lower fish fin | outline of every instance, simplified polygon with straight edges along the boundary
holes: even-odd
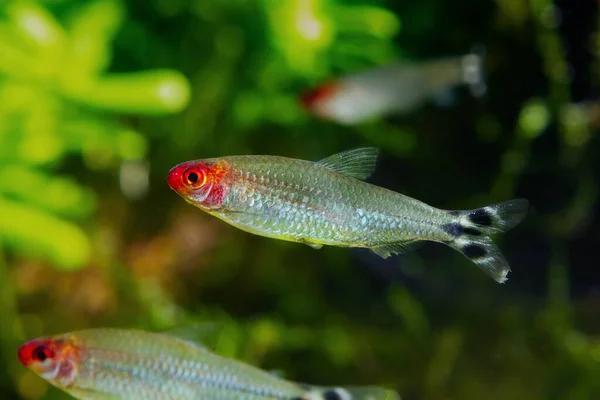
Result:
[[[397,242],[371,247],[370,246],[370,250],[384,259],[390,257],[391,255],[407,253],[416,249],[423,245],[426,242],[422,240],[408,240],[406,241]]]
[[[315,249],[320,249],[324,246],[321,244],[315,243],[307,241],[305,238],[296,238],[296,240],[297,242],[305,244]]]
[[[511,270],[509,265],[499,248],[493,242],[491,238],[486,236],[481,237],[473,237],[468,234],[463,237],[455,240],[448,245],[458,251],[473,262],[498,283],[504,283],[507,279],[508,274]]]
[[[529,202],[524,199],[516,199],[472,210],[462,211],[450,211],[449,213],[457,216],[457,221],[441,228],[455,238],[446,244],[458,251],[472,261],[497,282],[504,283],[508,274],[511,270],[500,250],[488,235],[506,231],[520,223],[527,213]]]
[[[300,398],[303,400],[400,400],[400,396],[396,392],[379,387],[369,386],[362,387],[309,387],[307,393]]]
[[[120,400],[121,396],[113,394],[108,394],[104,393],[94,390],[90,389],[70,388],[66,388],[62,390],[64,390],[68,393],[75,398],[83,400]]]

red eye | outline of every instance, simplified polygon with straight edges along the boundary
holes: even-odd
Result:
[[[36,361],[42,362],[49,358],[53,358],[55,355],[53,350],[46,346],[42,345],[40,345],[33,349],[32,354],[32,359]]]
[[[20,347],[18,351],[18,355],[19,359],[23,365],[27,366],[34,362],[43,362],[47,359],[55,357],[55,352],[49,341],[32,340],[24,344]]]
[[[185,184],[193,188],[197,188],[201,187],[205,184],[206,180],[206,176],[202,170],[195,168],[190,168],[184,172],[183,177]]]

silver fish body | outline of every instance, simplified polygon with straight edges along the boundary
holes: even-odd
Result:
[[[215,210],[215,214],[220,215],[229,222],[244,229],[267,236],[318,245],[331,245],[351,247],[371,247],[415,239],[441,241],[451,238],[438,227],[453,221],[453,217],[446,212],[437,209],[417,200],[339,173],[334,170],[306,161],[275,157],[269,157],[266,164],[260,156],[225,157],[231,165],[235,181],[221,209]]]
[[[339,153],[315,162],[272,156],[233,156],[182,163],[171,170],[169,184],[189,202],[241,229],[262,236],[303,243],[318,248],[324,245],[368,248],[383,257],[408,251],[425,241],[444,243],[457,250],[474,262],[498,282],[504,282],[510,268],[499,250],[490,239],[489,235],[510,229],[520,222],[527,213],[528,200],[518,199],[474,210],[458,211],[441,210],[404,195],[364,182],[376,165],[378,150],[374,148],[362,148]],[[179,179],[190,171],[199,174],[218,176],[198,189],[188,189]]]
[[[43,363],[54,362],[53,368],[46,368],[42,376],[61,389],[81,400],[122,399],[166,400],[170,399],[185,400],[334,400],[367,400],[400,399],[395,393],[378,387],[327,388],[304,385],[282,379],[274,375],[249,365],[217,355],[198,345],[169,335],[153,333],[138,330],[108,329],[84,330],[47,338],[36,339],[23,345],[20,352],[31,351],[32,356],[20,356],[29,364],[35,356],[37,343],[52,349],[51,353],[55,360],[45,359]]]

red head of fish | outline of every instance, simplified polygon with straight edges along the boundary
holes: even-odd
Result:
[[[310,111],[321,117],[326,118],[328,117],[325,107],[326,103],[338,93],[340,85],[335,82],[328,82],[312,90],[305,93],[301,96],[301,102],[304,107],[305,108]]]
[[[23,365],[42,377],[47,380],[64,387],[69,386],[74,380],[77,370],[76,366],[79,359],[80,350],[74,341],[70,340],[50,338],[39,338],[27,342],[20,346],[18,350],[18,358]]]
[[[203,209],[214,209],[219,208],[222,204],[228,191],[227,176],[230,169],[229,165],[224,161],[208,161],[201,160],[197,161],[190,161],[179,164],[170,170],[167,179],[168,184],[172,189],[189,202]]]

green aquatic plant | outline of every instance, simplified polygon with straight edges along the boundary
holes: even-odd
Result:
[[[283,374],[286,379],[339,384],[377,384],[396,389],[406,398],[447,399],[600,399],[600,342],[593,238],[597,237],[598,171],[598,105],[575,103],[567,95],[569,70],[555,17],[560,16],[551,0],[468,2],[459,11],[453,3],[434,0],[407,2],[372,0],[123,0],[114,2],[91,0],[0,0],[0,176],[0,254],[0,391],[5,399],[54,400],[66,398],[20,365],[16,356],[18,345],[34,337],[90,327],[110,326],[158,331],[207,321],[217,328],[188,338],[205,343],[213,352]],[[364,252],[332,248],[321,250],[253,237],[203,215],[170,192],[164,178],[169,168],[182,160],[235,154],[274,154],[309,159],[357,146],[379,146],[385,154],[372,182],[450,208],[467,207],[517,195],[529,198],[534,206],[522,225],[499,243],[514,271],[507,285],[497,287],[478,271],[465,268],[463,258],[434,245],[384,262]],[[377,121],[358,127],[343,127],[309,117],[298,105],[298,94],[327,80],[402,57],[405,53],[418,60],[461,54],[474,43],[485,44],[488,93],[481,100],[459,93],[454,107],[428,106],[414,114]],[[144,70],[158,66],[175,68],[190,78],[193,96],[184,112],[169,118],[130,118],[130,114],[158,116],[178,110],[154,101],[152,85],[127,90],[126,77],[151,82]],[[150,164],[153,172],[144,177],[154,188],[142,201],[130,202],[124,190],[141,181],[117,188],[117,171],[132,170]],[[28,9],[31,21],[51,20],[44,37],[15,22]],[[35,44],[58,30],[61,46]],[[76,262],[87,244],[91,262]],[[73,228],[83,241],[67,240]],[[56,221],[69,229],[48,229]]]
[[[115,168],[122,162],[143,160],[147,156],[148,146],[146,138],[138,132],[119,123],[118,116],[124,114],[152,116],[166,115],[182,110],[189,102],[190,90],[188,80],[177,71],[166,69],[121,73],[109,73],[113,40],[124,20],[124,8],[120,1],[102,0],[87,2],[62,15],[60,21],[46,8],[34,1],[13,0],[0,9],[0,144],[0,237],[5,246],[16,253],[39,257],[61,268],[80,268],[88,262],[92,252],[90,240],[79,222],[90,216],[96,208],[96,194],[76,180],[73,174],[62,175],[66,162],[79,157],[84,165],[93,170]]]
[[[397,58],[400,52],[393,40],[400,31],[401,22],[399,17],[385,8],[373,5],[357,5],[335,0],[294,0],[290,1],[264,0],[258,3],[267,29],[265,57],[256,58],[252,69],[256,75],[254,79],[257,85],[240,90],[233,103],[236,122],[247,127],[266,122],[276,123],[287,126],[297,124],[299,120],[306,119],[304,112],[298,107],[298,92],[332,77],[341,71],[351,71],[363,67],[383,64]]]

